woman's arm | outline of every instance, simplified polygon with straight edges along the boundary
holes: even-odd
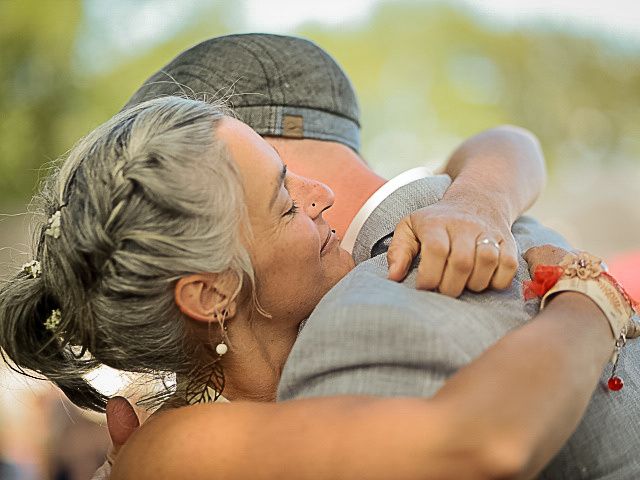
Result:
[[[612,353],[614,339],[605,316],[591,300],[579,294],[571,293],[555,300],[530,323],[506,336],[473,363],[473,368],[463,369],[448,381],[438,395],[441,401],[446,401],[453,412],[461,408],[472,409],[465,416],[465,421],[472,421],[473,414],[480,430],[486,429],[493,440],[493,453],[504,456],[519,475],[514,478],[528,478],[536,474],[556,453],[574,430],[583,414],[604,366]],[[501,425],[497,428],[491,425],[495,422]]]
[[[194,406],[167,412],[147,422],[122,449],[113,470],[113,479],[204,478],[253,479],[321,479],[332,478],[355,479],[457,479],[530,478],[548,462],[574,429],[584,411],[604,365],[612,350],[613,338],[606,318],[591,300],[577,293],[561,293],[533,321],[506,336],[472,363],[455,374],[432,399],[352,397],[319,398],[272,404],[242,403]]]
[[[398,226],[388,253],[390,279],[400,281],[406,276],[413,258],[420,252],[422,260],[418,269],[417,287],[428,290],[437,288],[443,294],[458,297],[465,287],[479,292],[489,287],[504,289],[510,285],[517,268],[517,248],[510,229],[516,218],[532,205],[545,184],[546,174],[543,155],[536,137],[526,130],[511,126],[502,126],[485,131],[466,140],[453,152],[443,170],[452,177],[453,181],[442,200],[436,204],[419,210],[404,219]],[[492,243],[478,246],[477,242],[486,238]],[[499,243],[499,249],[492,244]]]
[[[542,191],[546,182],[546,172],[543,154],[537,139],[532,133],[519,127],[505,125],[482,132],[464,141],[450,156],[443,170],[454,180],[442,200],[460,203],[471,209],[477,210],[482,215],[502,220],[510,225],[535,202]]]

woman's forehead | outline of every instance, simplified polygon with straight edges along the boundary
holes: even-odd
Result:
[[[247,125],[231,117],[225,117],[219,122],[216,132],[219,139],[224,142],[233,160],[236,164],[242,176],[245,190],[249,197],[247,202],[252,204],[251,199],[259,201],[267,200],[267,207],[275,190],[279,188],[283,167],[283,163],[275,149]]]

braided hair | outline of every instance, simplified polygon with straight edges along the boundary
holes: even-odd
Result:
[[[220,107],[189,99],[166,97],[145,102],[120,113],[79,141],[55,173],[47,179],[35,200],[39,219],[33,244],[34,257],[41,263],[41,275],[35,276],[23,270],[0,288],[0,344],[3,356],[11,367],[27,375],[43,376],[55,383],[77,406],[103,412],[107,399],[84,379],[87,373],[102,364],[118,369],[138,373],[192,375],[199,367],[201,342],[191,336],[184,317],[174,303],[174,285],[180,277],[197,272],[220,272],[231,269],[254,284],[253,270],[241,233],[249,230],[240,177],[222,142],[216,139],[215,127],[225,113]],[[57,235],[49,235],[53,216],[59,224]],[[56,323],[47,322],[54,310],[60,311]]]

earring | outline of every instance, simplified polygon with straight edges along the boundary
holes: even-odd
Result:
[[[225,341],[221,341],[216,347],[216,353],[221,356],[222,356],[227,353],[228,349],[228,346],[223,342]]]
[[[228,339],[226,333],[227,328],[224,323],[228,315],[228,310],[224,309],[219,312],[214,311],[213,318],[218,321],[221,333],[221,341],[216,345],[215,350],[217,357],[213,359],[206,365],[199,369],[191,379],[188,384],[185,390],[185,397],[187,404],[191,405],[201,403],[206,403],[215,402],[221,395],[225,385],[225,380],[223,368],[220,362],[222,358],[228,351]]]
[[[227,310],[223,309],[220,313],[219,317],[215,312],[213,317],[217,317],[220,326],[222,339],[216,346],[215,350],[217,354],[221,357],[228,352],[228,347],[227,343],[228,341],[226,333],[226,328],[224,322],[228,314]]]
[[[209,403],[217,401],[224,389],[225,383],[224,371],[220,361],[220,356],[209,363],[201,367],[189,381],[185,390],[185,400],[188,405],[192,405],[202,403]]]

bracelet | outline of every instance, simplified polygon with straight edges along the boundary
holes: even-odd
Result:
[[[611,359],[613,370],[608,382],[609,389],[615,391],[621,390],[624,384],[623,379],[616,375],[620,353],[628,338],[635,338],[640,336],[640,325],[633,319],[640,309],[637,303],[633,301],[621,285],[609,273],[604,270],[602,260],[583,251],[577,254],[569,254],[556,266],[544,265],[536,267],[533,280],[524,284],[524,295],[527,300],[534,297],[542,297],[541,310],[553,295],[564,291],[575,291],[585,295],[595,302],[605,315],[608,321],[615,339],[614,350]]]

